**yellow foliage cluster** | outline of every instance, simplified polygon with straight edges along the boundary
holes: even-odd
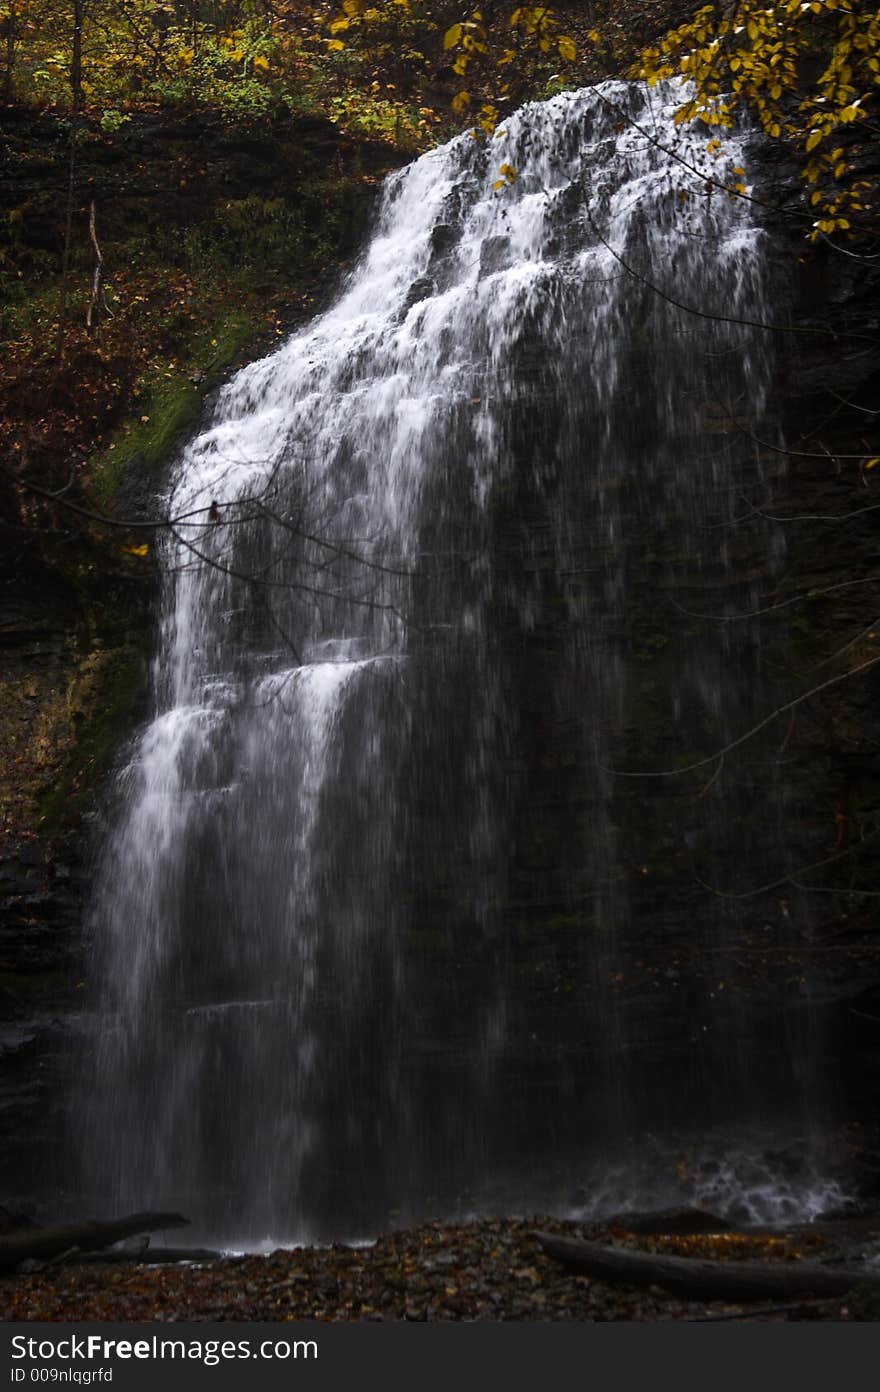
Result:
[[[359,31],[363,33],[381,26],[395,23],[403,13],[409,14],[411,0],[381,0],[378,4],[363,0],[342,0],[341,13],[328,24],[330,37],[324,41],[328,52],[340,52],[344,50],[348,41]],[[346,40],[338,38],[339,34],[346,34]]]
[[[802,174],[810,188],[810,201],[816,215],[811,230],[812,240],[829,233],[851,234],[853,214],[864,223],[873,211],[871,183],[857,176],[847,153],[851,140],[840,132],[865,120],[880,83],[880,10],[852,0],[781,0],[761,7],[747,1],[722,10],[709,4],[643,54],[636,73],[650,84],[677,74],[693,83],[693,96],[681,105],[675,117],[680,122],[698,118],[715,127],[731,127],[738,110],[746,106],[770,138],[785,138],[802,149]]]
[[[509,15],[511,42],[504,45],[499,53],[493,55],[491,42],[482,11],[474,10],[469,18],[453,24],[444,34],[444,48],[456,52],[451,67],[455,74],[464,79],[475,60],[483,59],[484,84],[487,71],[494,68],[499,74],[490,84],[494,88],[492,98],[482,106],[474,128],[490,135],[499,121],[499,105],[509,98],[512,81],[500,71],[517,62],[528,61],[530,56],[556,54],[563,63],[573,62],[577,56],[576,44],[569,36],[557,33],[559,22],[551,7],[539,5],[517,7]],[[463,87],[453,100],[452,106],[455,113],[462,113],[472,105],[472,93]],[[500,188],[506,182],[503,178],[495,185]]]

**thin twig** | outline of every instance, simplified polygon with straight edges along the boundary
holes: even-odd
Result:
[[[675,776],[704,767],[742,745],[783,714],[793,709],[812,697],[835,685],[875,666],[880,662],[880,654],[810,689],[792,700],[778,707],[742,735],[711,755],[678,768],[653,771],[627,771],[599,765],[603,771],[619,777],[636,778],[655,778]]]

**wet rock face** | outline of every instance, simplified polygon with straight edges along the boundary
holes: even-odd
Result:
[[[422,277],[412,282],[404,303],[402,311],[403,317],[413,307],[434,295],[436,291],[436,285],[430,277]]]
[[[39,831],[40,801],[64,765],[70,730],[57,716],[75,664],[69,606],[55,594],[42,592],[35,576],[25,586],[6,576],[0,603],[0,640],[3,657],[0,710],[3,752],[0,780],[3,826],[0,836],[0,1133],[4,1155],[3,1198],[10,1200],[44,1193],[58,1184],[57,1155],[66,1129],[64,1110],[70,1076],[68,1016],[76,1009],[82,974],[82,916],[85,880],[80,834],[69,834],[53,844]]]
[[[0,566],[0,1007],[0,1142],[4,1155],[1,1202],[37,1201],[42,1212],[57,1213],[67,1182],[68,1113],[75,1062],[73,1046],[82,1009],[85,949],[83,923],[89,887],[89,814],[116,747],[135,720],[141,658],[132,631],[138,618],[146,633],[145,617],[128,598],[106,586],[103,598],[78,588],[29,550],[4,515],[2,527],[13,543]]]
[[[510,239],[502,234],[484,239],[481,250],[480,267],[481,276],[487,276],[504,269],[510,264]]]
[[[14,1203],[37,1197],[43,1205],[57,1202],[64,1178],[58,1163],[66,1142],[66,1108],[71,1079],[71,1042],[81,1001],[83,966],[82,926],[85,882],[80,838],[75,834],[54,845],[51,860],[46,843],[5,832],[0,838],[0,1133],[4,1152],[3,1196]]]
[[[780,307],[791,313],[793,329],[780,356],[780,419],[791,452],[783,479],[767,495],[766,507],[787,539],[788,570],[774,601],[808,593],[814,597],[790,607],[786,619],[803,690],[835,677],[842,678],[794,712],[786,752],[792,785],[791,816],[800,865],[831,862],[775,890],[792,913],[803,904],[815,925],[805,958],[824,1012],[841,1104],[859,1121],[853,1136],[855,1170],[866,1170],[859,1158],[866,1143],[876,1149],[880,1082],[880,1029],[873,1020],[880,988],[880,962],[873,897],[880,888],[880,670],[871,667],[880,633],[876,627],[877,505],[880,500],[880,482],[862,461],[880,450],[873,414],[880,391],[880,361],[876,348],[880,311],[880,269],[860,236],[836,249],[831,243],[805,244],[802,182],[772,146],[761,155],[759,194],[782,204],[783,216],[769,229],[768,248],[780,284]],[[852,155],[864,177],[876,178],[876,152],[863,145]]]

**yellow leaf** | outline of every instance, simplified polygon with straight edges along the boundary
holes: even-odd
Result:
[[[258,70],[267,70],[270,66],[267,58],[263,55],[257,55],[254,60],[253,67]]]
[[[336,39],[326,40],[326,46],[328,51],[333,52],[344,50],[345,44],[340,40]]]
[[[866,461],[863,469],[868,470],[880,465],[880,457],[875,457]]]
[[[808,152],[813,150],[821,141],[823,137],[821,130],[813,130],[806,141],[806,149]]]
[[[576,45],[570,37],[564,36],[560,36],[558,40],[558,47],[561,58],[566,61],[572,62],[576,59],[577,53]]]
[[[458,45],[462,35],[462,24],[456,23],[447,30],[444,36],[444,49],[448,50]]]
[[[455,96],[451,104],[454,112],[462,112],[470,104],[471,96],[468,91],[462,91]]]
[[[149,547],[147,543],[129,544],[121,546],[121,553],[139,557],[144,557],[148,555]]]

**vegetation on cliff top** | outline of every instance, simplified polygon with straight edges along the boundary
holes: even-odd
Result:
[[[110,570],[132,578],[142,569],[126,538],[89,525],[69,504],[106,511],[133,463],[143,494],[182,432],[194,423],[202,397],[243,353],[258,351],[311,308],[361,234],[373,187],[384,172],[461,125],[460,74],[466,69],[476,103],[496,98],[501,80],[507,104],[555,89],[566,61],[572,83],[595,78],[617,66],[681,12],[681,0],[659,0],[624,12],[626,24],[606,13],[602,57],[587,40],[575,6],[565,23],[537,22],[528,6],[511,29],[503,8],[479,30],[486,42],[471,43],[470,19],[452,44],[460,0],[307,3],[301,0],[66,0],[0,0],[0,90],[7,100],[0,129],[5,168],[0,190],[0,416],[7,444],[1,525],[11,543],[8,554],[47,564],[81,587]]]
[[[4,146],[7,174],[0,198],[1,418],[12,447],[12,481],[30,478],[37,458],[49,489],[66,484],[70,453],[53,473],[47,439],[62,439],[97,463],[84,471],[105,506],[122,471],[107,458],[168,452],[168,412],[144,399],[170,380],[208,382],[235,357],[209,351],[232,338],[239,349],[287,322],[282,285],[313,280],[336,256],[347,181],[364,175],[339,161],[339,139],[382,141],[390,166],[473,120],[475,134],[491,133],[500,117],[520,101],[629,70],[649,82],[679,73],[695,84],[679,115],[704,119],[709,155],[719,152],[724,128],[747,106],[770,137],[785,141],[802,163],[809,199],[808,231],[813,238],[877,233],[875,189],[865,151],[876,135],[876,98],[880,83],[880,13],[847,0],[747,0],[692,9],[691,0],[548,5],[467,4],[460,0],[68,0],[0,0],[0,91],[7,101]],[[273,141],[308,145],[310,123],[338,148],[293,191],[281,171],[241,179],[226,197],[222,140],[251,140],[257,163]],[[146,228],[131,215],[134,187],[142,208],[150,206]],[[516,169],[498,167],[497,191],[516,180]],[[42,121],[42,140],[34,141],[22,117]],[[158,144],[175,149],[175,159],[159,167]],[[151,437],[139,451],[131,435]]]

